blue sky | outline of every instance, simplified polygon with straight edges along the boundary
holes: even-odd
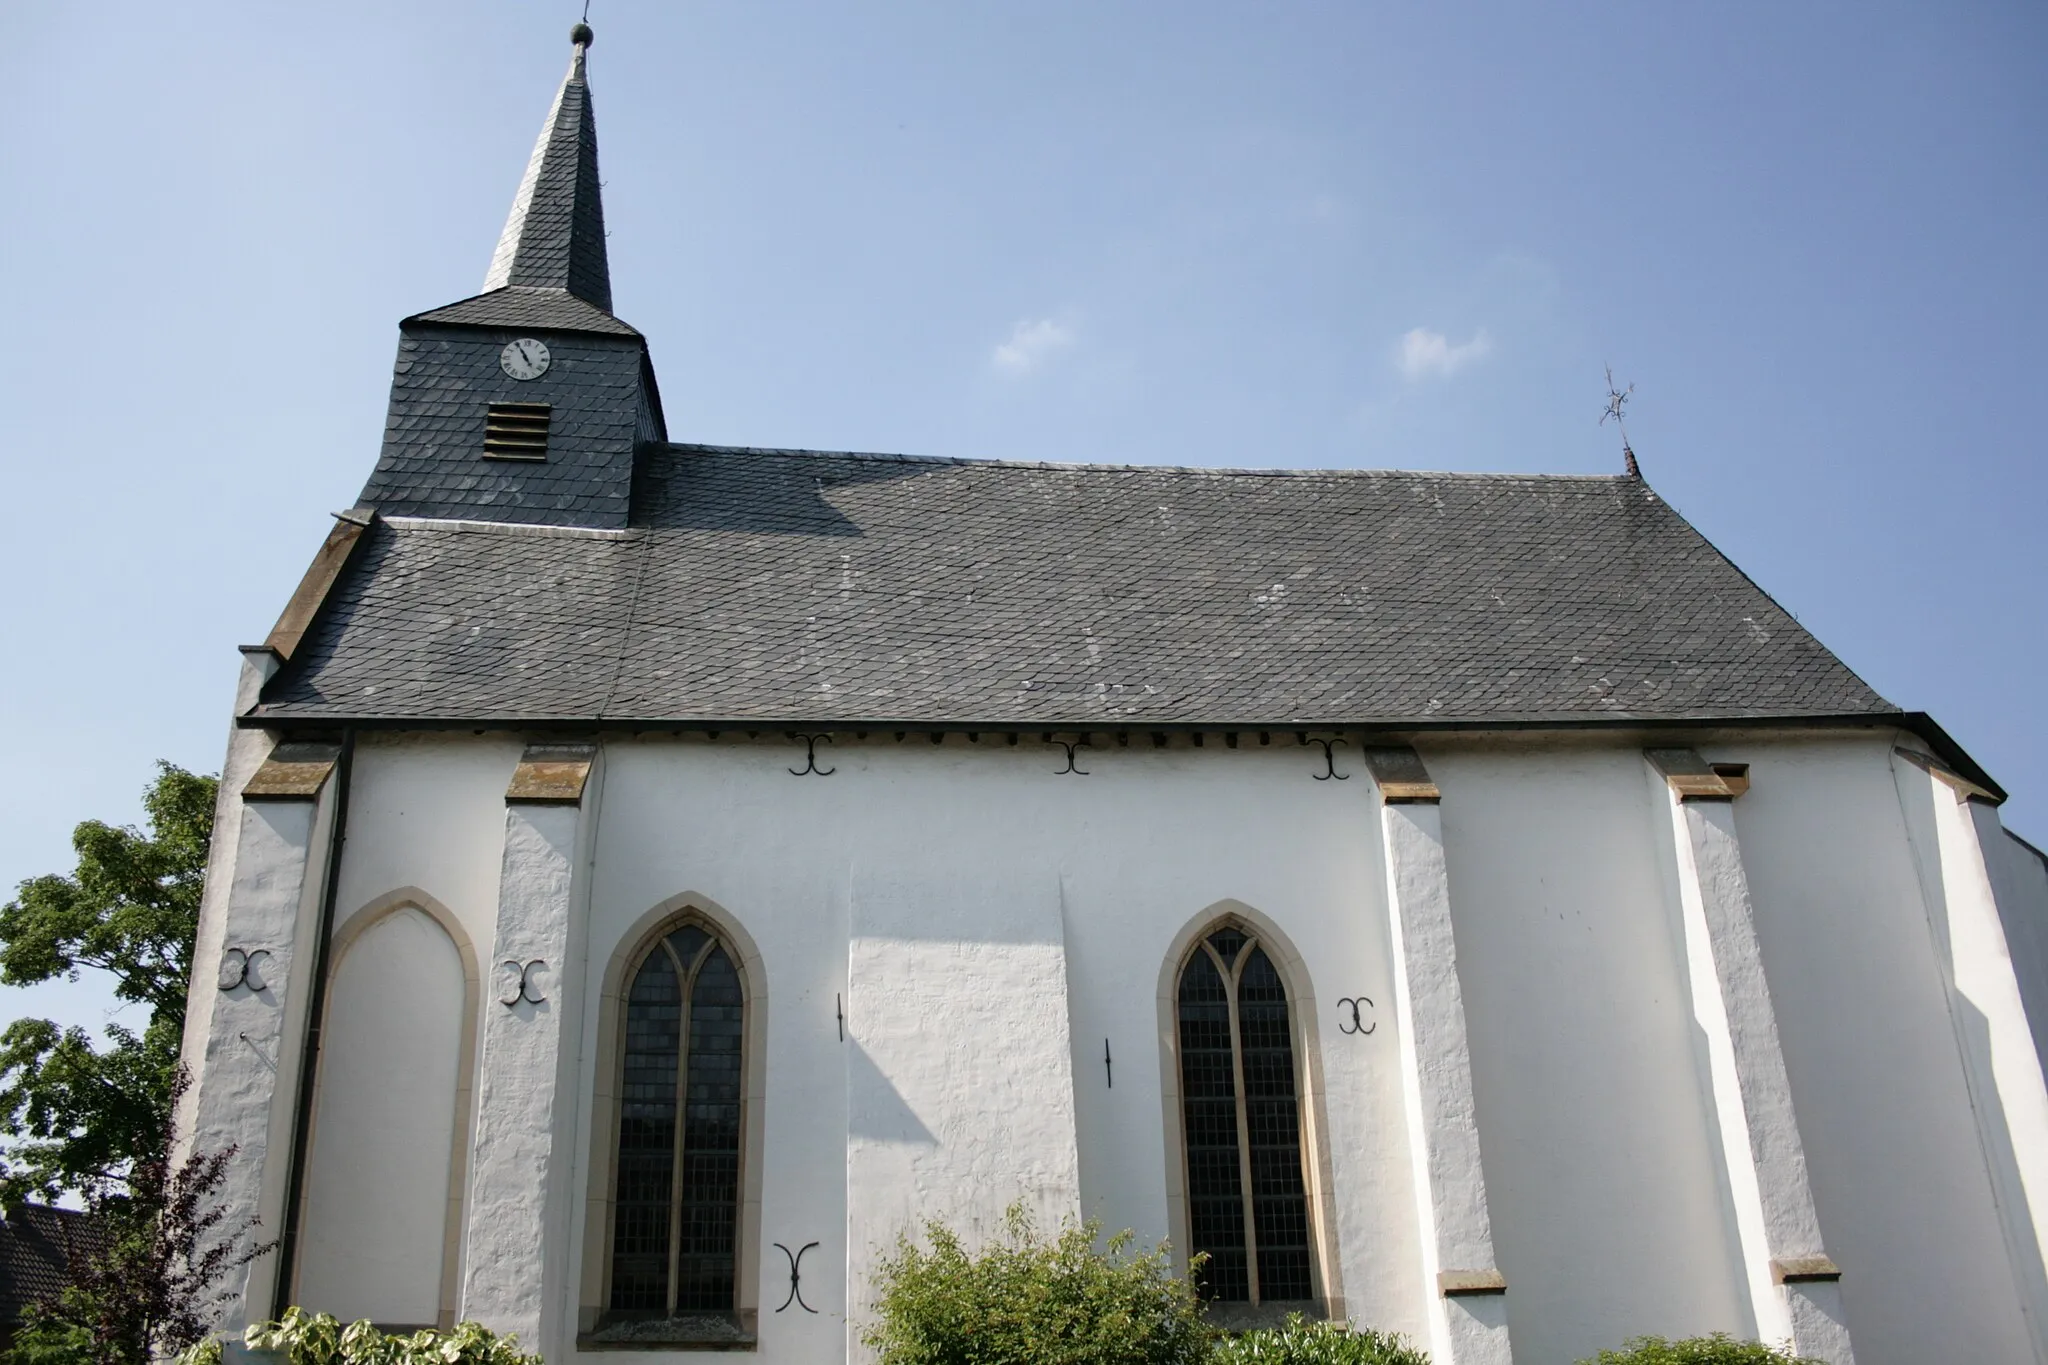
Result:
[[[1630,432],[1651,484],[1889,699],[1933,714],[2010,790],[2009,826],[2048,839],[2048,724],[2041,715],[2043,450],[2036,408],[2048,362],[2048,9],[2026,0],[1783,4],[961,3],[595,0],[592,62],[618,312],[651,336],[672,432],[681,439],[1030,459],[1577,472],[1619,468],[1614,428],[1600,428],[1604,364],[1637,387]],[[13,664],[0,678],[13,778],[0,786],[0,885],[69,865],[68,830],[82,816],[132,820],[155,758],[217,769],[240,643],[262,638],[337,509],[350,505],[375,459],[399,317],[473,293],[566,56],[574,3],[485,2],[176,6],[82,2],[15,12],[0,145],[6,500],[0,507],[0,632]],[[31,1011],[96,1024],[108,997],[89,983],[0,997],[0,1019]]]

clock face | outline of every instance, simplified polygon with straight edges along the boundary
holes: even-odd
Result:
[[[506,344],[501,353],[501,367],[507,375],[514,379],[523,381],[537,379],[548,370],[551,358],[547,346],[540,340],[533,338],[522,338]]]

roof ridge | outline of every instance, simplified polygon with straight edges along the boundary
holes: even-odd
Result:
[[[667,448],[677,452],[799,458],[826,458],[935,465],[1106,473],[1172,473],[1232,477],[1301,478],[1399,477],[1420,479],[1510,481],[1611,485],[1641,483],[1626,474],[1535,473],[1508,471],[1441,471],[1388,468],[1211,466],[1120,462],[1045,461],[781,447],[758,447],[696,442],[669,442]]]
[[[520,536],[525,537],[617,541],[632,541],[645,538],[648,527],[604,528],[551,523],[507,522],[468,518],[451,518],[380,514],[377,520],[397,531],[430,531]]]

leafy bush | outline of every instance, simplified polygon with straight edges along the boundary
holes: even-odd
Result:
[[[209,1338],[179,1353],[173,1360],[173,1365],[223,1365],[224,1353],[221,1341],[217,1338]]]
[[[1127,1255],[1133,1236],[1128,1230],[1108,1239],[1106,1255],[1096,1250],[1099,1224],[1067,1225],[1054,1239],[1041,1236],[1020,1202],[1007,1210],[1005,1238],[972,1255],[953,1231],[937,1223],[927,1223],[928,1251],[901,1237],[896,1254],[880,1264],[879,1320],[862,1335],[883,1365],[1202,1365],[1209,1349],[1200,1306],[1188,1281],[1173,1275],[1163,1246],[1143,1255]]]
[[[1726,1334],[1717,1332],[1709,1336],[1670,1341],[1660,1337],[1643,1337],[1630,1340],[1621,1351],[1604,1351],[1590,1361],[1581,1361],[1578,1365],[1819,1365],[1823,1363],[1791,1355],[1789,1348],[1780,1349],[1753,1342],[1735,1340]]]
[[[364,1320],[343,1328],[336,1318],[293,1307],[278,1321],[251,1325],[243,1336],[248,1347],[282,1352],[290,1365],[544,1365],[540,1356],[519,1353],[514,1337],[499,1337],[477,1322],[463,1322],[447,1332],[424,1330],[405,1337],[386,1336]],[[178,1358],[177,1365],[219,1365],[223,1355],[218,1340],[194,1348]]]
[[[12,1346],[0,1356],[7,1365],[96,1365],[97,1353],[89,1329],[59,1317],[54,1305],[32,1304],[26,1309]]]
[[[1430,1365],[1427,1354],[1411,1346],[1399,1336],[1368,1329],[1357,1329],[1348,1323],[1310,1322],[1293,1313],[1279,1329],[1257,1330],[1217,1340],[1212,1357],[1214,1365]]]

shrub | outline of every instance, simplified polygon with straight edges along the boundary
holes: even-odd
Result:
[[[1293,1313],[1280,1328],[1253,1331],[1217,1340],[1213,1355],[1214,1365],[1430,1365],[1427,1354],[1411,1346],[1399,1336],[1368,1329],[1358,1329],[1347,1323],[1310,1322]]]
[[[1726,1334],[1717,1332],[1709,1336],[1672,1341],[1652,1336],[1632,1339],[1619,1351],[1603,1351],[1590,1361],[1581,1361],[1578,1365],[1823,1365],[1819,1362],[1791,1355],[1789,1348],[1777,1349],[1756,1342],[1735,1340]]]
[[[520,1354],[512,1336],[500,1337],[476,1322],[464,1322],[445,1332],[425,1330],[403,1337],[386,1336],[364,1320],[345,1327],[329,1314],[310,1314],[294,1306],[278,1321],[251,1325],[244,1334],[246,1346],[282,1352],[289,1365],[543,1365],[541,1356]],[[176,1365],[218,1365],[223,1356],[218,1341],[202,1344],[180,1357]]]
[[[1096,1249],[1099,1224],[1068,1225],[1053,1239],[1040,1235],[1020,1202],[1007,1210],[1006,1237],[971,1255],[957,1234],[939,1223],[927,1223],[928,1251],[901,1237],[896,1254],[880,1264],[879,1320],[863,1332],[863,1340],[886,1365],[1204,1365],[1209,1338],[1191,1285],[1171,1272],[1164,1246],[1140,1255],[1127,1254],[1133,1235],[1128,1230],[1108,1239],[1106,1254]]]

